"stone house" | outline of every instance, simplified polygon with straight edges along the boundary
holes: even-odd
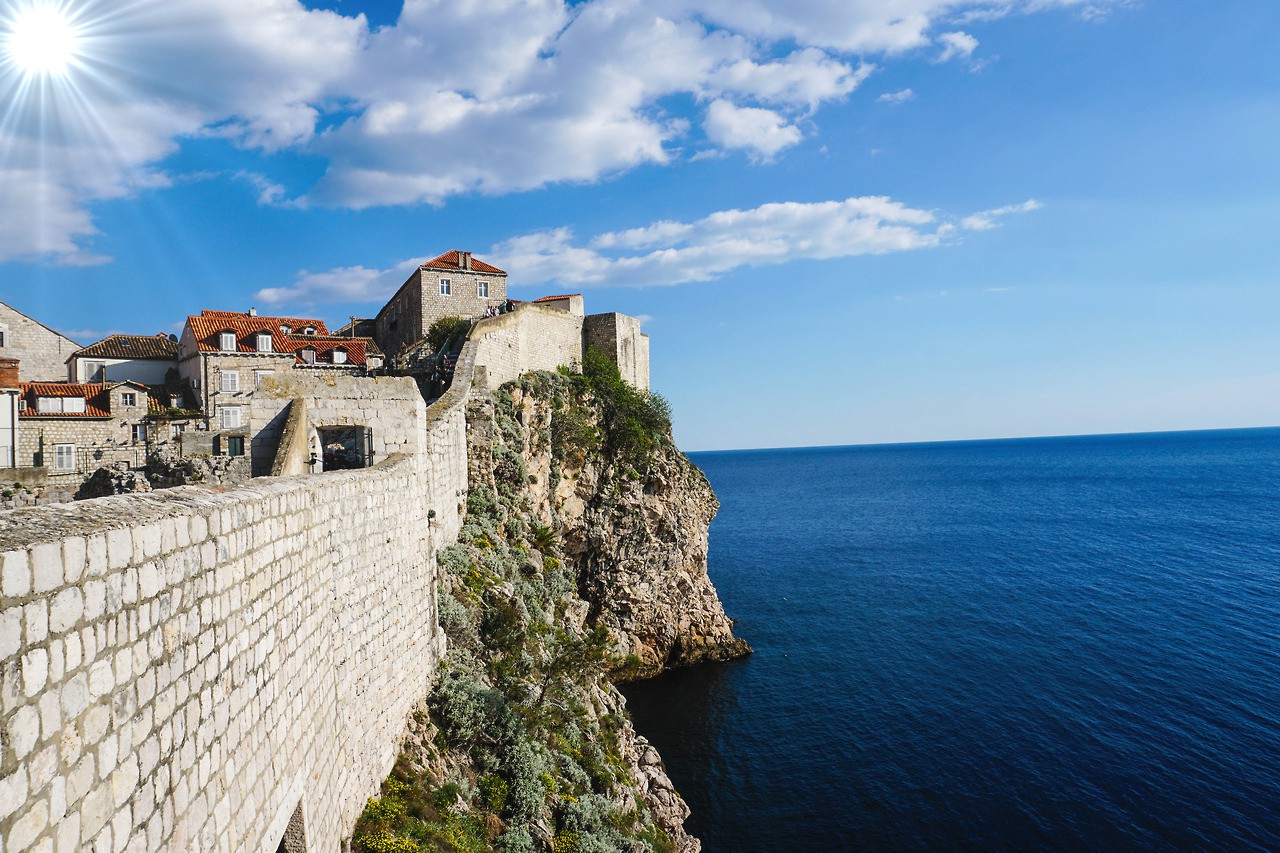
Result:
[[[46,467],[51,477],[83,476],[101,466],[126,461],[132,468],[145,464],[147,447],[147,417],[149,409],[149,390],[146,385],[130,382],[102,384],[32,382],[20,384],[18,462],[20,467]]]
[[[383,367],[382,351],[371,338],[332,335],[321,319],[259,316],[254,312],[206,311],[188,317],[178,344],[178,375],[193,388],[209,439],[207,451],[215,455],[244,456],[257,434],[273,424],[255,421],[253,400],[265,381],[280,382],[295,374],[367,376]]]
[[[6,304],[0,301],[0,357],[19,359],[22,381],[59,381],[67,377],[66,361],[81,345]]]
[[[67,361],[67,378],[74,383],[95,383],[133,381],[148,385],[162,385],[169,379],[169,370],[176,371],[178,360],[178,344],[176,338],[163,334],[150,336],[116,334],[74,352]]]
[[[18,402],[19,429],[16,455],[18,467],[45,467],[51,477],[82,476],[108,464],[123,462],[134,468],[142,467],[153,452],[172,457],[179,454],[180,438],[201,421],[190,392],[175,381],[167,385],[150,386],[130,381],[111,383],[20,383]]]
[[[456,316],[473,319],[487,316],[507,303],[507,273],[472,256],[470,252],[454,250],[420,265],[379,312],[375,320],[375,336],[387,354],[393,356],[422,340],[433,322],[441,317]]]

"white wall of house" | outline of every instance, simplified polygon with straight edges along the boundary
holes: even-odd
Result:
[[[69,377],[71,381],[82,383],[104,381],[95,375],[98,366],[105,366],[105,381],[113,382],[132,381],[148,385],[163,384],[168,370],[177,366],[177,360],[153,359],[115,359],[107,358],[77,357],[70,361]]]
[[[0,468],[11,468],[17,466],[16,452],[17,446],[18,414],[17,407],[19,394],[18,390],[0,389]]]

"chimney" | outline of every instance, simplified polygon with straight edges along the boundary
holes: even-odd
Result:
[[[19,389],[19,360],[12,358],[0,358],[0,388],[11,389]]]
[[[256,307],[251,307],[248,312],[248,317],[256,317],[257,315]]]
[[[459,251],[459,265],[461,269],[471,271],[471,256],[470,252]]]

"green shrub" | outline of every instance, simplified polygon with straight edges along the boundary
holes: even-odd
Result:
[[[431,351],[437,353],[446,345],[455,334],[470,327],[470,321],[464,318],[456,316],[448,316],[437,319],[429,328],[426,337],[427,344]]]
[[[505,806],[510,790],[510,786],[506,780],[496,775],[490,775],[479,778],[477,784],[482,799],[488,809],[496,814],[501,812]]]

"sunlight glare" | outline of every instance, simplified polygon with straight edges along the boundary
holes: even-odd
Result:
[[[61,75],[66,73],[70,64],[78,57],[79,37],[74,21],[61,9],[51,4],[36,4],[22,11],[11,21],[5,43],[5,48],[10,60],[28,75]]]

